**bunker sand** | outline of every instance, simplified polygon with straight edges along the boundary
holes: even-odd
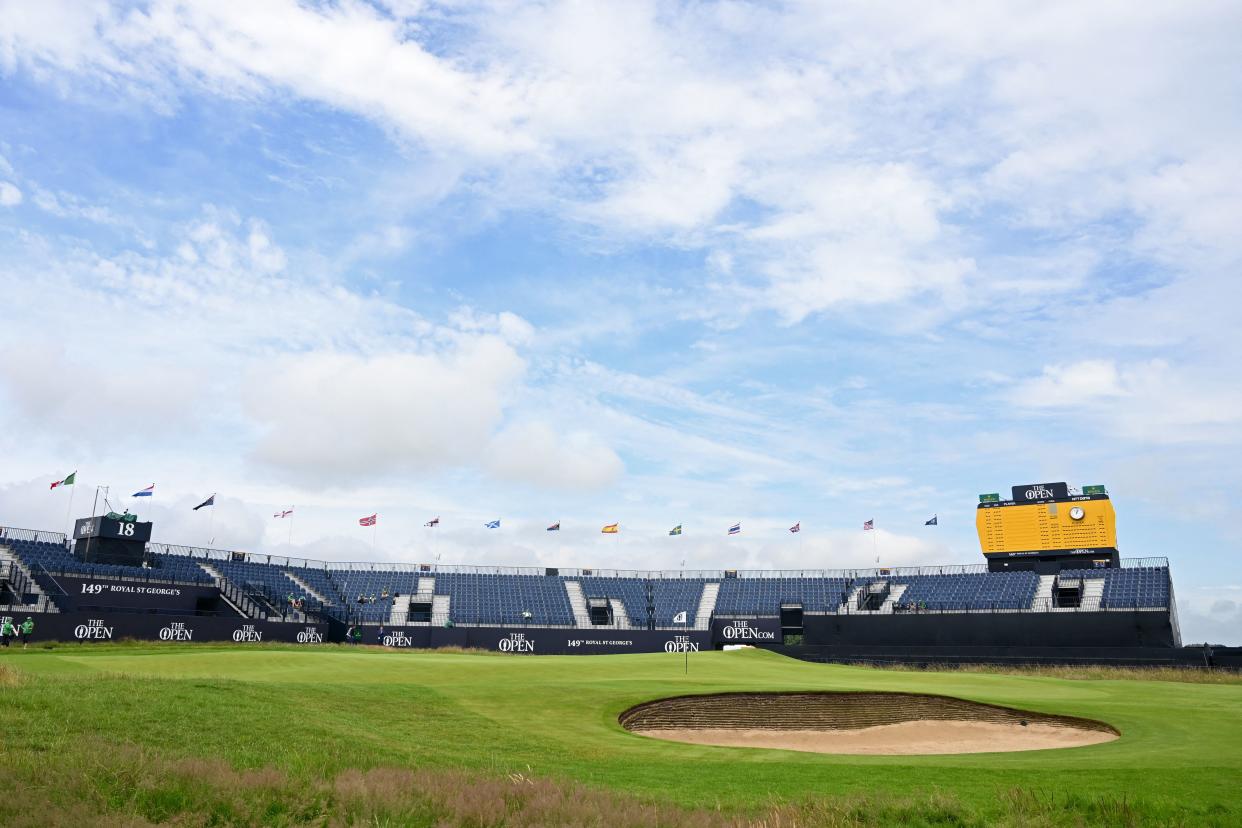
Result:
[[[1112,741],[1118,737],[1111,732],[1033,723],[1028,725],[965,721],[918,720],[863,728],[837,730],[702,729],[688,728],[678,729],[634,730],[638,734],[666,740],[705,745],[778,749],[820,753],[863,755],[920,755],[1007,752],[1076,747]]]
[[[639,705],[624,712],[618,721],[629,731],[653,738],[705,745],[770,748],[809,752],[868,755],[923,755],[1007,752],[1075,747],[1103,743],[1119,738],[1116,730],[1100,721],[1026,711],[945,696],[902,693],[801,692],[797,693],[732,693],[668,698]]]

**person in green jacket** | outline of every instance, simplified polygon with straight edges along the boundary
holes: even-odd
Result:
[[[23,649],[26,649],[35,626],[32,619],[29,615],[19,627],[23,644]]]
[[[9,647],[10,641],[15,634],[15,630],[14,626],[9,618],[5,618],[0,626],[0,637],[5,648]]]

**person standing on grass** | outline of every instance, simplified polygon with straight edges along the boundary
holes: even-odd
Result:
[[[20,631],[23,645],[23,649],[26,649],[35,626],[32,619],[29,615],[20,626]]]
[[[0,637],[5,648],[9,647],[11,638],[14,636],[15,632],[11,619],[6,617],[0,627]]]

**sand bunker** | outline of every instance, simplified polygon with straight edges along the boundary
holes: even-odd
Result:
[[[642,704],[624,712],[619,719],[623,727],[641,735],[696,744],[772,748],[823,753],[893,755],[1005,752],[1084,746],[1114,740],[1119,734],[1111,727],[1099,721],[1037,713],[941,696],[895,693],[776,693],[772,694],[726,694],[678,697]]]

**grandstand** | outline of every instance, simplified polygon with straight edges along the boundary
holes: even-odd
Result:
[[[695,649],[744,642],[815,658],[921,660],[1052,659],[1159,661],[1181,646],[1169,564],[1165,559],[1124,560],[1116,553],[1111,506],[1101,486],[1085,496],[1070,493],[1063,483],[1014,488],[1014,500],[982,495],[978,523],[986,563],[961,566],[794,571],[553,569],[322,561],[126,540],[112,517],[78,521],[74,540],[57,533],[0,528],[0,612],[29,612],[75,619],[74,636],[94,635],[83,620],[139,637],[165,634],[168,618],[193,619],[193,634],[246,640],[295,639],[294,628],[307,640],[343,639],[347,630],[363,630],[363,640],[396,646],[478,646],[520,652],[630,652],[651,649]],[[101,563],[94,539],[118,535],[106,552],[116,563]],[[1090,537],[1108,546],[1065,549],[1062,542]]]

